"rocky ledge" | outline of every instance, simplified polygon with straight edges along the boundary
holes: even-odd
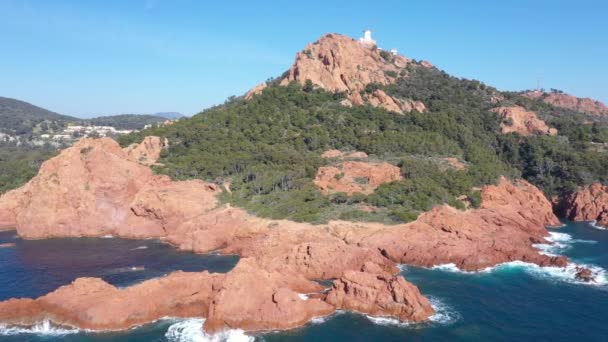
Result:
[[[540,265],[565,266],[568,259],[540,254],[532,245],[543,242],[548,233],[545,227],[559,224],[550,203],[538,189],[526,182],[501,179],[498,184],[484,187],[480,209],[460,211],[448,206],[439,206],[410,223],[388,226],[382,224],[334,221],[321,225],[257,218],[241,209],[219,204],[215,197],[220,191],[217,186],[200,181],[174,182],[165,177],[154,175],[150,169],[132,158],[111,139],[84,139],[43,164],[38,175],[25,185],[0,197],[0,221],[5,228],[13,227],[22,238],[98,236],[110,235],[132,238],[158,238],[181,249],[200,253],[215,252],[240,255],[241,259],[235,268],[226,274],[192,273],[178,272],[124,289],[118,289],[98,279],[81,279],[37,299],[14,299],[0,303],[0,323],[29,325],[46,318],[58,324],[98,330],[123,329],[168,316],[185,317],[206,317],[205,329],[211,332],[233,327],[249,331],[293,328],[304,324],[314,317],[328,315],[338,308],[411,321],[426,320],[434,311],[428,300],[399,274],[396,266],[400,263],[426,267],[451,263],[464,270],[478,270],[504,262],[520,260]],[[317,280],[334,280],[330,289],[322,289]]]

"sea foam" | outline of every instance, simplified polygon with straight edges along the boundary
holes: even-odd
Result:
[[[546,266],[539,266],[535,264],[521,261],[512,261],[490,267],[474,272],[461,270],[453,263],[438,265],[431,267],[431,269],[464,274],[476,274],[505,271],[507,270],[520,269],[527,273],[537,277],[554,279],[570,283],[599,286],[603,286],[608,284],[607,271],[599,266],[571,262],[566,267]],[[573,239],[570,234],[557,232],[550,232],[548,237],[545,238],[548,244],[536,244],[532,246],[539,249],[540,253],[551,256],[558,256],[562,252],[570,248],[576,243],[585,243],[590,244],[598,242],[593,240]],[[587,268],[592,271],[593,277],[591,281],[587,282],[577,279],[576,275],[580,268]]]
[[[428,318],[429,321],[434,324],[447,325],[456,321],[461,317],[458,313],[439,299],[434,297],[428,296],[429,300],[436,313]],[[386,326],[392,326],[414,328],[420,328],[425,326],[425,322],[414,322],[402,321],[394,318],[377,316],[365,315],[365,317],[375,324]]]
[[[246,342],[244,341],[250,342],[254,341],[254,338],[245,334],[241,329],[231,329],[215,334],[208,334],[203,331],[202,327],[205,320],[203,319],[186,319],[184,320],[180,320],[169,327],[165,335],[168,341],[173,342]]]
[[[70,334],[74,334],[80,332],[80,330],[76,329],[61,328],[52,325],[50,321],[46,320],[31,327],[12,326],[0,325],[0,336],[20,335],[25,334],[47,335],[50,336],[61,336]]]

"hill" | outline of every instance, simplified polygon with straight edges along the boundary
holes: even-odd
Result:
[[[0,132],[2,133],[19,136],[30,135],[34,132],[45,133],[50,133],[59,131],[70,121],[78,121],[79,119],[74,117],[63,115],[44,109],[23,101],[4,97],[0,97]]]
[[[391,222],[409,221],[436,204],[445,203],[461,208],[479,203],[477,187],[497,181],[501,175],[523,177],[538,186],[551,196],[569,191],[581,184],[606,180],[605,171],[608,161],[596,144],[608,144],[608,128],[602,124],[589,125],[555,113],[555,108],[541,101],[497,90],[478,81],[453,77],[425,62],[419,62],[362,44],[348,37],[330,33],[297,54],[293,67],[280,78],[256,88],[245,97],[236,99],[165,127],[158,127],[119,138],[123,145],[140,141],[146,134],[169,138],[170,148],[162,154],[157,171],[178,179],[198,178],[230,185],[231,193],[223,199],[261,216],[316,222],[323,222],[332,219],[349,219]],[[321,166],[344,167],[338,161],[320,157],[323,152],[331,149],[366,152],[372,161],[388,162],[400,168],[403,179],[379,185],[371,194],[322,194],[313,182]],[[467,167],[452,168],[443,166],[445,160],[452,160]]]
[[[162,117],[166,119],[173,120],[183,118],[186,116],[178,112],[159,112],[152,115],[157,116],[158,116]]]

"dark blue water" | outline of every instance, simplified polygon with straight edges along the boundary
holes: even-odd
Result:
[[[608,287],[604,274],[597,276],[598,285],[583,285],[574,279],[572,270],[546,269],[519,264],[510,264],[481,273],[467,274],[452,271],[448,268],[431,270],[404,266],[403,275],[419,287],[423,293],[431,298],[439,312],[430,323],[407,325],[384,320],[373,320],[363,315],[342,313],[295,330],[253,336],[257,341],[469,341],[473,340],[494,341],[606,341],[608,337]],[[216,257],[215,261],[209,257],[175,252],[169,247],[153,242],[126,241],[115,239],[97,240],[61,240],[30,242],[19,241],[13,250],[0,250],[0,298],[11,297],[23,292],[52,289],[69,281],[77,275],[96,275],[121,286],[146,278],[147,269],[141,274],[99,274],[118,267],[146,265],[152,273],[161,274],[190,266],[192,271],[204,263],[210,269],[224,262],[222,257]],[[58,336],[27,334],[0,336],[0,341],[202,341],[209,340],[199,332],[200,321],[164,321],[125,332],[110,334],[77,333]],[[576,263],[594,266],[596,271],[608,268],[608,231],[598,230],[585,223],[569,223],[566,227],[552,231],[569,234],[553,236],[560,245],[545,252],[569,255]],[[99,270],[97,274],[81,274],[86,268]],[[132,251],[132,247],[148,244],[148,249]],[[103,248],[111,249],[115,254],[108,257]],[[25,283],[29,290],[22,289],[16,278]],[[30,244],[38,244],[36,249],[30,249]],[[144,252],[136,258],[130,254]],[[48,250],[55,251],[53,256],[48,255]],[[35,250],[46,249],[44,253]],[[74,272],[70,266],[75,263]],[[170,329],[170,337],[165,336]]]

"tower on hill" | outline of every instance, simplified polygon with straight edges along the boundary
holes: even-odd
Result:
[[[360,43],[370,46],[374,46],[376,45],[376,41],[372,39],[372,34],[371,30],[367,29],[363,31],[364,35],[363,37],[359,39]]]

